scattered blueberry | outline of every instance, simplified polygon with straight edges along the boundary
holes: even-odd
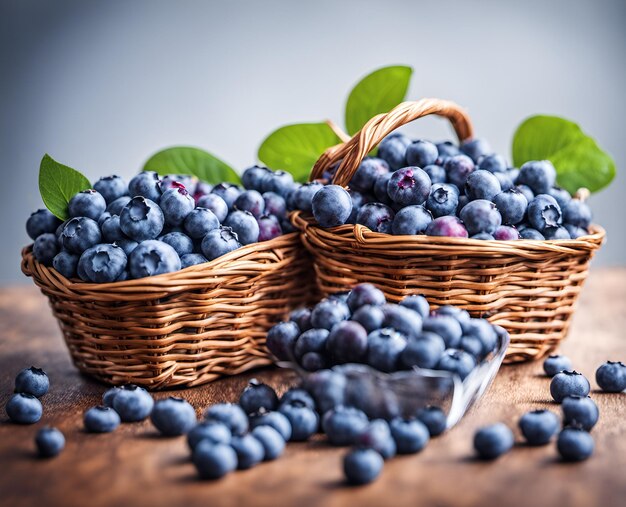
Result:
[[[220,403],[211,406],[207,409],[204,415],[205,419],[220,422],[226,425],[230,430],[233,435],[240,436],[247,432],[249,425],[248,418],[246,414],[240,406],[232,403]]]
[[[21,370],[16,377],[15,382],[15,393],[20,393],[29,394],[39,398],[46,394],[49,388],[49,379],[45,372],[42,369],[31,366],[32,367]]]
[[[83,420],[86,431],[93,433],[108,433],[113,431],[120,425],[121,421],[120,415],[112,408],[108,406],[97,406],[89,409],[85,412]]]
[[[145,420],[150,414],[154,405],[154,401],[152,397],[144,388],[134,385],[127,385],[117,393],[113,399],[113,408],[119,415],[123,422],[135,422]]]
[[[215,444],[219,443],[226,444],[231,444],[232,435],[228,426],[221,422],[212,420],[206,420],[198,423],[189,430],[187,434],[187,441],[189,448],[193,451],[198,444],[205,439]]]
[[[379,453],[370,448],[358,448],[349,452],[344,458],[343,465],[344,473],[348,482],[355,485],[362,485],[370,483],[376,479],[380,474],[383,467],[383,459]]]
[[[390,423],[390,427],[391,433],[396,444],[398,454],[412,454],[421,451],[428,443],[430,436],[429,431],[426,425],[417,419],[407,419],[395,418]]]
[[[317,413],[303,401],[295,399],[285,403],[281,402],[279,410],[290,422],[292,431],[291,436],[291,440],[296,441],[305,441],[318,431],[319,423],[319,417]]]
[[[521,417],[519,421],[519,427],[524,437],[529,445],[538,446],[547,444],[559,430],[559,419],[557,415],[548,410],[541,409],[528,412]]]
[[[608,361],[597,369],[595,377],[598,385],[603,391],[616,393],[624,391],[626,388],[626,365],[621,362]]]
[[[12,396],[7,403],[6,408],[6,412],[12,422],[23,424],[34,424],[40,420],[43,412],[43,408],[41,403],[34,395],[22,393],[17,393]]]
[[[255,427],[250,434],[260,442],[264,449],[264,461],[270,461],[276,459],[284,452],[285,446],[285,441],[279,432],[271,426],[263,425]]]
[[[356,408],[340,405],[326,412],[322,420],[322,427],[327,436],[330,443],[336,446],[348,446],[357,443],[359,437],[367,427],[369,423],[368,419],[364,412]]]
[[[251,414],[263,409],[267,411],[272,411],[277,409],[278,405],[278,398],[275,391],[269,386],[255,379],[251,379],[246,387],[242,392],[239,399],[239,404],[244,411],[248,414]]]
[[[251,434],[245,434],[245,435],[233,437],[230,443],[231,446],[237,454],[237,468],[241,470],[249,469],[263,461],[265,454],[265,449],[261,442]]]
[[[49,427],[44,427],[38,431],[35,438],[35,442],[39,456],[46,458],[55,457],[65,448],[65,438],[62,432],[55,428]]]
[[[482,428],[477,431],[474,436],[474,447],[480,458],[488,460],[492,460],[510,451],[514,443],[514,437],[512,432],[504,423],[496,423]]]
[[[590,389],[590,385],[588,380],[580,373],[573,371],[564,370],[556,374],[552,379],[550,386],[550,392],[553,398],[557,403],[561,403],[566,396],[578,395],[579,396],[588,396]]]
[[[431,437],[437,436],[443,433],[447,427],[447,419],[445,414],[440,407],[433,406],[427,406],[417,411],[416,418],[424,424],[427,428]]]
[[[597,406],[593,400],[588,396],[582,396],[573,395],[565,397],[562,401],[561,406],[563,414],[563,422],[565,426],[579,426],[586,431],[590,431],[597,422],[599,417],[599,411]]]
[[[587,432],[579,428],[565,428],[560,433],[557,440],[557,449],[562,458],[566,461],[583,461],[590,457],[593,453],[595,445],[592,436]]]
[[[572,364],[569,358],[565,356],[561,355],[550,355],[545,360],[543,364],[543,368],[546,375],[550,377],[554,377],[558,373],[565,370],[572,370]]]
[[[233,471],[237,468],[237,455],[234,449],[229,445],[218,443],[214,443],[208,440],[203,440],[195,447],[192,457],[193,462],[201,478],[213,480],[218,479]]]
[[[158,429],[160,433],[166,436],[177,436],[188,433],[196,424],[196,414],[194,408],[186,400],[176,397],[168,397],[168,398],[160,400],[155,403],[151,413],[151,420],[154,426]]]

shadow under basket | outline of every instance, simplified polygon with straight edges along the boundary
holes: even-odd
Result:
[[[56,271],[37,262],[29,246],[22,251],[22,271],[31,278],[48,298],[54,315],[58,321],[74,363],[79,370],[109,384],[132,383],[153,389],[201,385],[225,375],[232,375],[272,363],[264,343],[267,330],[293,309],[315,302],[315,288],[310,257],[303,248],[297,233],[290,233],[269,241],[248,245],[212,261],[172,273],[140,279],[104,284],[96,284],[67,279]]]
[[[326,229],[318,226],[310,214],[295,211],[291,216],[292,223],[301,231],[303,244],[313,256],[318,288],[323,295],[349,290],[355,284],[369,282],[379,287],[390,301],[397,302],[408,294],[423,294],[434,308],[443,305],[459,306],[469,311],[472,316],[484,318],[507,329],[512,339],[504,361],[509,363],[539,358],[554,350],[566,335],[573,315],[575,303],[588,273],[589,262],[604,240],[606,231],[592,224],[589,235],[572,240],[533,241],[529,240],[495,241],[418,235],[398,236],[374,232],[361,225],[345,225]],[[364,157],[386,136],[398,127],[423,116],[434,114],[448,118],[461,142],[472,137],[472,124],[466,112],[453,102],[437,99],[423,99],[416,102],[404,102],[388,113],[375,116],[348,142],[329,149],[320,158],[311,172],[310,180],[321,179],[333,173],[333,184],[347,186]]]

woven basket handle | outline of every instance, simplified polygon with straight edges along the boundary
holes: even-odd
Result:
[[[421,117],[433,114],[447,118],[451,123],[460,141],[471,138],[473,134],[473,129],[471,121],[466,111],[455,103],[447,100],[427,98],[417,101],[401,103],[388,113],[378,115],[369,120],[353,138],[344,144],[332,147],[325,151],[316,163],[311,171],[310,180],[321,179],[325,171],[338,162],[342,161],[333,178],[333,183],[342,186],[347,186],[362,161],[372,149],[378,145],[385,137],[396,129],[408,123]]]

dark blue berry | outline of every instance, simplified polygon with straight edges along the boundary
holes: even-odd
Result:
[[[443,315],[433,315],[424,319],[422,328],[426,332],[430,332],[440,336],[444,341],[446,348],[455,348],[459,345],[463,332],[460,323],[454,317]]]
[[[566,396],[562,401],[561,405],[563,416],[563,422],[565,426],[578,426],[589,432],[597,422],[599,417],[599,411],[597,406],[593,400],[588,396],[574,396]]]
[[[608,361],[596,370],[595,378],[598,385],[604,392],[623,392],[626,388],[626,365],[621,362]]]
[[[196,239],[202,239],[210,231],[219,228],[220,223],[216,215],[210,210],[206,208],[197,207],[188,214],[184,221],[184,229],[191,238]]]
[[[426,318],[430,312],[430,307],[428,302],[424,296],[418,295],[409,295],[402,299],[399,304],[412,310],[418,313],[422,318]]]
[[[493,200],[497,208],[501,215],[503,224],[516,225],[523,221],[528,206],[528,202],[525,196],[519,190],[512,188],[496,195]]]
[[[459,202],[459,194],[458,190],[455,186],[443,183],[437,183],[432,186],[430,193],[426,202],[426,208],[429,210],[433,217],[437,217],[454,214]]]
[[[546,240],[565,240],[572,239],[567,229],[562,226],[557,227],[550,227],[544,230],[543,233]]]
[[[329,411],[324,415],[322,422],[322,427],[327,436],[330,443],[336,446],[346,446],[355,444],[360,436],[367,427],[369,422],[367,416],[360,409],[340,405]]]
[[[552,412],[548,410],[541,409],[528,412],[521,417],[518,424],[523,436],[530,445],[537,446],[547,444],[558,431],[560,422],[558,416]]]
[[[579,428],[565,428],[560,433],[557,440],[557,448],[564,461],[583,461],[590,457],[593,453],[595,445],[592,436],[587,432]]]
[[[365,330],[369,333],[382,327],[385,316],[380,306],[368,305],[364,305],[355,311],[352,316],[352,320],[362,325]]]
[[[330,330],[336,324],[342,321],[347,320],[350,316],[350,311],[347,304],[335,298],[330,298],[320,301],[313,309],[311,315],[311,325],[316,328],[322,328]]]
[[[68,210],[70,217],[87,217],[97,221],[101,214],[105,212],[107,204],[104,198],[100,193],[93,189],[90,189],[79,192],[71,198],[68,204]]]
[[[521,166],[520,171],[516,183],[526,185],[536,194],[547,194],[554,185],[556,180],[556,170],[550,161],[544,160],[542,161],[530,161]]]
[[[276,430],[281,436],[285,442],[290,440],[292,432],[291,424],[285,415],[277,411],[267,411],[262,408],[259,412],[250,416],[250,427],[254,428],[258,426],[270,426]]]
[[[164,215],[160,207],[154,201],[138,196],[130,200],[122,210],[120,216],[120,226],[125,235],[138,242],[155,238],[160,235],[164,225]]]
[[[470,139],[462,142],[460,148],[461,151],[471,158],[474,162],[478,162],[481,158],[493,153],[489,144],[483,139]]]
[[[371,448],[357,448],[352,450],[344,457],[343,464],[344,473],[347,481],[351,484],[358,485],[363,485],[373,482],[381,473],[383,466],[383,459],[380,454]]]
[[[65,446],[65,438],[62,432],[55,428],[45,427],[38,431],[35,437],[35,443],[40,457],[47,458],[58,456]]]
[[[122,249],[112,244],[100,244],[87,249],[80,257],[77,270],[80,276],[84,281],[94,283],[110,283],[116,281],[126,268],[127,264],[127,259],[126,255]]]
[[[345,400],[347,380],[344,374],[330,370],[320,370],[306,377],[304,386],[314,399],[317,408],[322,415],[333,408],[343,404]]]
[[[387,192],[390,199],[395,203],[403,205],[419,205],[424,203],[428,197],[431,189],[431,182],[429,177],[423,170],[418,167],[404,167],[393,172],[387,184]]]
[[[441,357],[437,365],[436,369],[448,371],[456,374],[463,380],[469,375],[476,365],[476,361],[474,357],[466,351],[455,349],[447,349]]]
[[[155,240],[148,240],[140,243],[131,253],[129,259],[129,267],[130,273],[133,278],[141,278],[149,276],[153,276],[177,271],[181,269],[181,262],[179,257],[175,250],[169,245],[161,241]]]
[[[249,190],[255,190],[260,191],[262,188],[262,182],[265,177],[272,172],[271,170],[266,167],[258,166],[256,165],[246,169],[243,173],[241,179],[244,187]]]
[[[286,215],[287,207],[285,199],[281,196],[273,192],[266,192],[262,194],[264,202],[265,212],[263,213],[274,215],[278,217],[283,217]]]
[[[349,293],[347,299],[347,304],[351,312],[354,312],[361,307],[365,305],[370,305],[379,306],[386,303],[386,299],[384,294],[382,291],[372,284],[366,283],[362,283],[355,286]]]
[[[158,203],[162,194],[159,177],[156,172],[146,171],[139,174],[130,180],[128,187],[129,187],[129,194],[131,197],[140,196],[150,200],[156,203]]]
[[[182,260],[182,256],[192,253],[194,248],[193,240],[188,236],[181,232],[170,232],[163,235],[158,238],[158,239],[172,247]]]
[[[220,403],[211,406],[206,410],[204,415],[206,420],[210,420],[220,422],[226,425],[230,430],[233,435],[242,435],[248,431],[249,424],[247,415],[239,405],[230,403]]]
[[[543,368],[546,375],[550,377],[554,377],[558,373],[565,370],[572,370],[572,365],[571,361],[568,357],[560,355],[550,355],[545,360],[543,364]]]
[[[575,371],[564,370],[556,374],[552,379],[550,386],[550,392],[553,398],[557,403],[561,403],[566,396],[578,395],[579,396],[588,396],[590,389],[590,385],[588,380],[582,374]]]
[[[115,386],[115,387],[110,388],[106,391],[103,393],[102,400],[102,405],[112,408],[113,406],[113,401],[116,395],[120,392],[122,388],[120,387]]]
[[[188,267],[208,262],[208,260],[202,254],[194,253],[188,253],[190,254],[185,254],[181,256],[181,269],[184,269]]]
[[[443,433],[447,427],[447,419],[445,414],[441,408],[434,406],[428,406],[420,409],[416,412],[416,418],[424,424],[427,428],[431,437],[437,436]]]
[[[484,199],[487,200],[493,200],[495,196],[501,192],[501,186],[497,177],[491,172],[484,170],[476,170],[470,174],[466,180],[465,187],[465,192],[470,200]]]
[[[26,230],[30,238],[34,240],[41,235],[47,233],[54,233],[61,224],[61,221],[48,210],[46,209],[40,209],[31,214],[26,223]]]
[[[382,174],[389,173],[389,166],[386,161],[380,158],[370,157],[365,157],[350,181],[350,187],[355,190],[367,193],[372,192],[377,178]]]
[[[251,213],[247,211],[232,211],[227,217],[224,223],[228,227],[230,227],[237,236],[238,240],[242,245],[246,245],[257,242],[259,239],[259,226],[257,221]]]
[[[493,460],[506,453],[512,449],[514,442],[514,437],[512,432],[504,423],[496,423],[482,428],[477,431],[474,436],[474,447],[480,458],[487,460]]]
[[[114,431],[121,423],[120,415],[112,408],[107,406],[97,406],[91,408],[86,411],[83,418],[85,430],[92,433],[106,433]]]
[[[67,251],[63,250],[56,255],[53,260],[52,264],[55,270],[67,278],[74,278],[76,275],[76,271],[79,259],[79,256],[71,253]]]
[[[281,403],[279,410],[290,422],[292,431],[291,436],[291,440],[296,441],[304,441],[308,439],[317,432],[319,425],[319,417],[315,411],[303,402],[298,400],[294,400],[288,403]]]
[[[197,207],[202,208],[208,209],[213,212],[221,224],[225,220],[228,214],[228,206],[226,202],[218,194],[211,193],[200,198],[197,203]]]
[[[311,322],[310,324],[311,314],[311,310],[308,308],[299,308],[292,311],[289,315],[289,320],[296,323],[299,329],[303,332],[311,328]]]
[[[565,209],[570,201],[572,200],[571,196],[568,191],[562,188],[558,187],[552,187],[547,193],[552,196],[557,202],[564,213]]]
[[[318,191],[325,186],[318,182],[310,182],[302,185],[296,190],[293,198],[294,200],[294,208],[303,211],[312,212],[312,204],[313,198]]]
[[[416,337],[410,340],[400,355],[400,363],[406,368],[411,368],[415,367],[431,369],[435,368],[444,352],[446,347],[443,339],[438,334],[427,332],[423,332]]]
[[[287,390],[282,396],[280,400],[280,406],[287,404],[292,404],[296,402],[305,406],[311,409],[311,410],[315,410],[316,408],[315,402],[312,396],[303,388],[294,387]]]
[[[323,227],[333,227],[342,225],[346,223],[352,211],[352,201],[349,193],[341,187],[336,185],[328,185],[317,191],[313,197],[312,202],[312,212],[318,224]]]
[[[162,434],[166,436],[178,436],[188,433],[196,424],[196,415],[195,410],[190,403],[181,398],[175,397],[169,397],[165,399],[159,400],[155,403],[150,417],[153,424],[159,431]]]
[[[305,354],[316,353],[323,354],[326,350],[329,333],[328,329],[312,328],[300,334],[293,347],[295,357],[300,363]]]
[[[371,421],[357,439],[358,447],[372,449],[379,453],[385,460],[389,459],[395,456],[397,451],[395,442],[392,436],[388,423],[383,419],[376,419]]]
[[[120,215],[123,208],[130,202],[131,198],[130,196],[122,196],[112,202],[108,205],[105,213],[109,213],[111,215]]]
[[[182,225],[186,218],[195,208],[195,201],[183,184],[174,183],[174,186],[163,193],[159,202],[159,205],[163,213],[166,225],[178,227]]]
[[[388,206],[381,203],[365,203],[358,211],[356,218],[356,223],[363,225],[374,232],[389,234],[392,232],[392,225],[394,221],[394,211]]]
[[[246,434],[247,435],[233,437],[230,443],[231,446],[237,454],[237,469],[242,470],[249,469],[263,461],[265,454],[264,448],[260,441],[250,434]]]
[[[467,155],[457,155],[447,159],[444,165],[444,168],[446,172],[448,182],[457,186],[457,188],[461,189],[465,188],[465,184],[469,175],[475,170],[474,162]]]
[[[391,328],[385,328],[371,332],[368,336],[368,341],[367,364],[380,371],[389,372],[395,371],[398,367],[401,355],[407,344],[407,340],[403,335]]]
[[[367,354],[368,342],[368,334],[366,330],[362,325],[355,321],[344,321],[336,324],[332,329],[329,335],[326,343],[326,347],[332,359],[338,363],[361,362],[364,360]],[[298,343],[296,343],[296,348],[298,347]]]
[[[273,215],[263,215],[257,219],[259,231],[258,242],[267,241],[273,239],[283,234],[283,230],[281,224],[277,218]]]
[[[187,434],[187,442],[189,447],[192,451],[202,440],[208,440],[215,444],[219,443],[226,444],[231,444],[232,435],[228,426],[221,422],[210,420],[205,420],[195,425]]]
[[[128,186],[124,180],[119,176],[115,175],[101,177],[94,185],[94,189],[100,193],[108,205],[120,197],[128,195]]]
[[[257,218],[261,216],[265,211],[265,201],[261,193],[255,190],[246,190],[238,196],[234,203],[234,208],[241,211],[247,211]]]
[[[269,411],[277,410],[278,404],[278,398],[276,392],[268,385],[252,378],[242,392],[239,399],[239,404],[244,411],[248,414],[251,414],[257,412],[262,409]]]
[[[503,226],[499,226],[493,234],[493,239],[500,241],[510,241],[517,240],[521,239],[519,231],[515,227],[511,226],[501,225]]]
[[[103,238],[106,242],[112,243],[118,240],[124,239],[126,237],[122,231],[120,225],[120,219],[118,215],[112,215],[104,219],[100,224],[102,234]]]
[[[401,134],[392,134],[382,140],[378,147],[378,156],[387,162],[391,170],[396,170],[402,167],[406,166],[406,151],[411,142],[409,138]]]
[[[201,246],[202,253],[210,261],[222,256],[241,247],[242,245],[238,239],[238,235],[229,227],[220,226],[219,228],[209,231],[202,241]]]
[[[411,454],[419,452],[427,445],[430,437],[428,429],[422,422],[416,419],[409,419],[395,418],[390,423],[390,427],[391,433],[396,444],[398,454]]]
[[[439,156],[439,155],[436,145],[426,140],[418,140],[407,146],[406,155],[407,164],[411,166],[416,166],[422,168],[431,164],[435,164]]]
[[[493,234],[501,224],[502,218],[494,203],[488,200],[482,199],[477,199],[464,206],[460,213],[460,217],[464,224],[470,236],[483,232]]]
[[[507,164],[505,159],[501,155],[495,154],[483,155],[478,161],[478,165],[477,168],[481,170],[486,170],[493,173],[504,173],[507,169]]]
[[[446,172],[442,166],[432,164],[434,165],[428,165],[423,168],[424,172],[428,175],[433,185],[437,183],[444,183],[447,181]]]
[[[217,185],[212,189],[211,193],[220,197],[221,197],[226,204],[229,210],[233,208],[235,201],[241,192],[240,188],[236,185],[229,183],[225,182]],[[209,206],[204,205],[202,206],[211,209]]]
[[[380,202],[384,204],[393,204],[387,192],[387,186],[392,174],[391,172],[388,173],[380,174],[377,178],[375,182],[373,191],[376,201]]]
[[[16,377],[15,382],[15,393],[23,393],[32,395],[39,398],[46,394],[49,388],[49,379],[45,372],[42,369],[31,366],[32,367],[21,370]]]
[[[438,236],[449,237],[468,238],[468,231],[462,221],[458,218],[454,216],[443,216],[435,219],[429,224],[425,232],[429,236]]]
[[[100,228],[94,220],[84,217],[78,217],[68,221],[63,228],[61,235],[61,241],[63,248],[74,254],[81,254],[89,248],[101,242],[102,238]]]
[[[285,441],[279,432],[271,426],[265,425],[261,425],[256,427],[252,430],[251,435],[261,443],[264,449],[264,461],[270,461],[279,457],[283,454],[285,447]]]
[[[263,192],[274,192],[286,198],[293,187],[294,182],[293,177],[289,172],[277,170],[266,174],[262,181],[262,188]]]
[[[546,239],[545,238],[540,232],[535,229],[528,227],[526,227],[519,231],[521,240],[522,239],[531,240],[538,240],[542,241]]]
[[[43,412],[42,404],[36,397],[30,394],[18,393],[12,396],[7,403],[6,408],[6,412],[11,421],[20,424],[34,424],[40,420]]]
[[[145,420],[150,414],[154,405],[154,400],[148,391],[141,387],[134,385],[128,385],[118,392],[113,399],[113,408],[119,415],[123,422],[135,422]]]
[[[202,440],[196,447],[193,452],[192,460],[201,478],[213,480],[218,479],[231,472],[237,468],[237,455],[234,449],[228,445],[219,443],[217,444],[207,440]]]
[[[277,324],[271,328],[268,332],[266,340],[266,344],[271,353],[278,359],[282,361],[293,360],[294,346],[300,334],[300,330],[294,322],[289,321]]]
[[[422,205],[414,205],[404,207],[398,211],[393,219],[391,230],[394,235],[409,235],[424,234],[433,220],[432,214]]]
[[[382,327],[391,328],[397,331],[407,338],[411,338],[416,336],[422,331],[422,318],[420,314],[405,306],[391,304],[387,304],[381,307],[385,316]]]
[[[569,224],[585,229],[587,229],[591,223],[592,215],[590,208],[586,203],[578,199],[571,199],[566,206],[561,208],[563,213],[563,221]]]

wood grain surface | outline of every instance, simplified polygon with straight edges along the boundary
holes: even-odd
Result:
[[[340,463],[345,450],[328,447],[321,438],[311,443],[290,444],[283,458],[243,472],[236,472],[217,482],[198,481],[183,438],[160,438],[149,422],[124,425],[109,435],[88,435],[82,429],[82,412],[99,402],[105,386],[80,375],[71,364],[58,329],[43,298],[34,287],[5,288],[0,291],[0,403],[3,407],[11,394],[16,373],[30,364],[44,367],[51,379],[51,391],[43,398],[44,416],[35,426],[20,426],[9,423],[3,409],[0,415],[0,505],[8,507],[21,506],[205,506],[289,505],[358,506],[370,505],[535,507],[542,506],[626,506],[626,394],[604,394],[597,391],[593,372],[604,360],[626,360],[626,269],[593,270],[580,301],[572,330],[562,349],[592,382],[592,395],[600,407],[600,421],[593,431],[597,450],[591,459],[581,464],[565,464],[558,459],[554,444],[539,448],[529,448],[520,443],[511,453],[490,464],[473,459],[472,434],[481,425],[502,420],[516,430],[517,419],[528,410],[546,407],[559,413],[559,406],[550,401],[547,379],[542,375],[540,362],[503,367],[487,394],[452,431],[432,441],[422,453],[389,461],[378,481],[361,489],[344,485]],[[294,380],[286,371],[267,369],[191,389],[156,394],[157,399],[174,393],[188,399],[200,413],[209,403],[234,400],[252,374],[283,392]],[[35,456],[33,438],[37,429],[47,424],[59,427],[67,438],[67,448],[57,459],[43,460]]]

